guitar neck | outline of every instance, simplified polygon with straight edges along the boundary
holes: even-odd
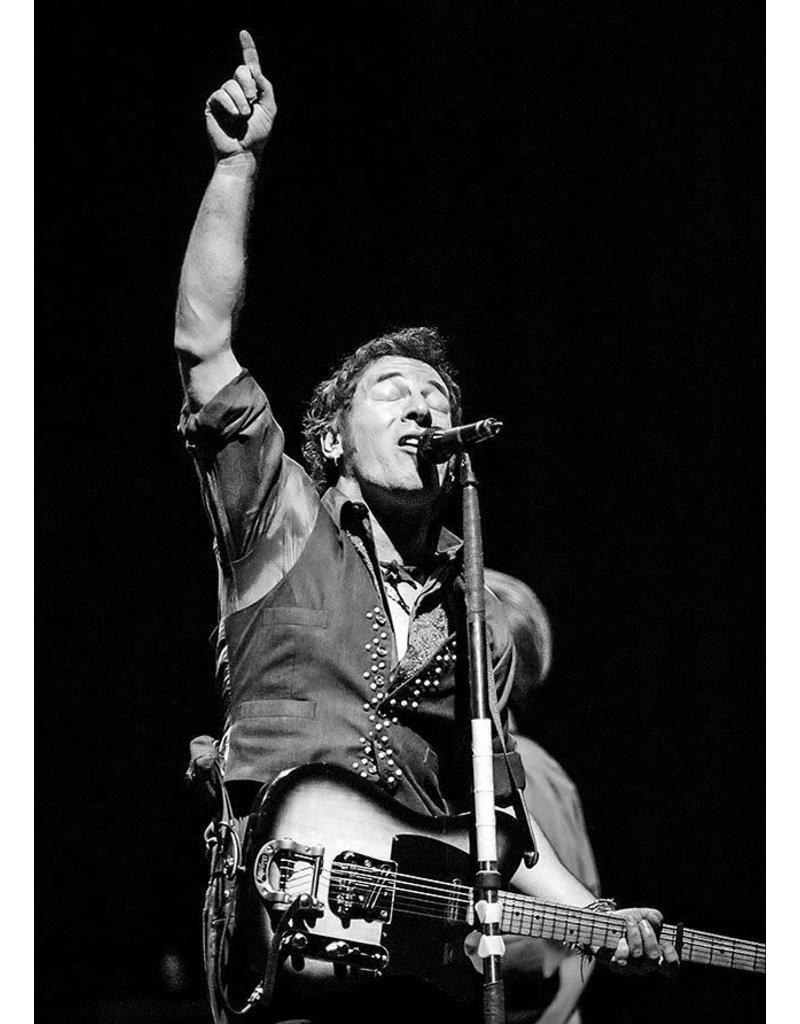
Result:
[[[575,908],[541,901],[523,895],[504,893],[501,930],[511,934],[550,939],[562,943],[614,948],[626,932],[623,920],[601,912]],[[681,932],[681,961],[761,973],[765,973],[765,944],[744,940],[683,928]],[[663,925],[660,938],[675,944],[679,936],[679,926]]]

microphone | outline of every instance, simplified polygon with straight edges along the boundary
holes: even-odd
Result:
[[[418,454],[421,459],[439,464],[444,462],[464,448],[498,434],[503,426],[502,422],[493,418],[487,418],[476,422],[444,430],[433,428],[429,428],[422,432],[418,445]]]

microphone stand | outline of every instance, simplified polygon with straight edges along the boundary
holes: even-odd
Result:
[[[505,949],[500,931],[501,911],[498,895],[501,881],[498,866],[494,787],[492,724],[488,692],[488,652],[486,628],[483,551],[477,480],[468,450],[460,454],[460,482],[462,490],[465,591],[470,689],[476,861],[475,890],[475,924],[480,923],[481,936],[477,952],[483,963],[483,1010],[485,1024],[505,1024],[505,1003],[502,976],[502,959]]]

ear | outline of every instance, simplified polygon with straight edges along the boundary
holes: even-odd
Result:
[[[343,446],[340,433],[335,425],[326,431],[321,440],[321,447],[324,457],[334,462],[339,460],[343,453]]]

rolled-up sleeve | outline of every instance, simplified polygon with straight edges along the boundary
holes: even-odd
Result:
[[[206,508],[221,558],[230,562],[243,557],[256,537],[274,502],[282,470],[284,443],[283,432],[274,419],[267,397],[246,369],[224,387],[198,411],[192,412],[184,404],[178,428],[195,463]]]

